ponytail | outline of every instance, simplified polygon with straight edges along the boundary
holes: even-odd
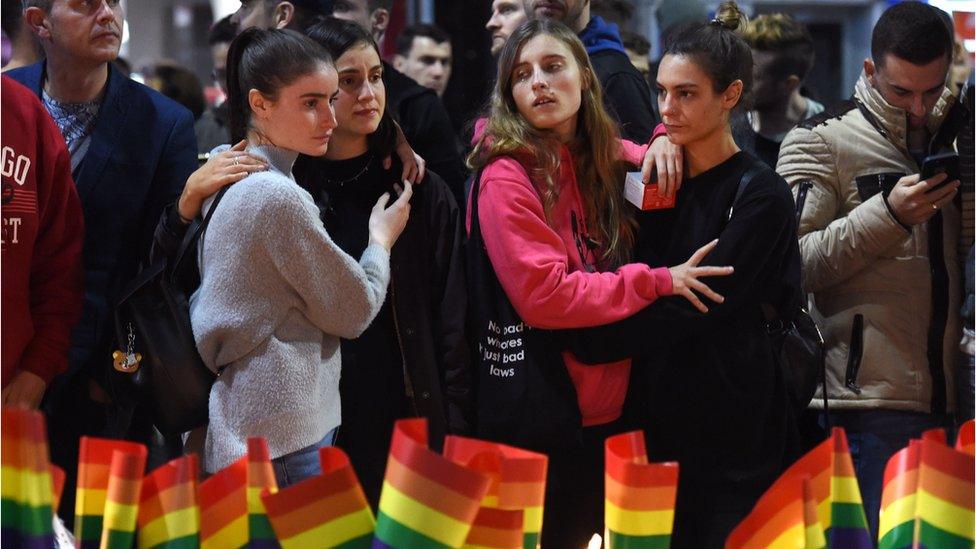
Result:
[[[226,84],[229,119],[229,132],[232,143],[246,138],[251,116],[248,94],[253,89],[272,100],[276,99],[281,88],[316,70],[322,65],[332,65],[331,57],[323,48],[308,38],[291,30],[250,28],[240,33],[230,45],[227,60],[227,80]]]

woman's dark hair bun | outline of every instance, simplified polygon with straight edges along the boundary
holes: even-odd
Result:
[[[733,31],[745,28],[748,22],[748,18],[738,5],[733,1],[729,0],[721,3],[716,12],[715,17],[710,23],[711,25],[720,26],[728,30]]]

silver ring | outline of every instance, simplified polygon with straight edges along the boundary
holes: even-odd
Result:
[[[937,210],[936,211],[939,209],[937,205],[933,203],[932,206],[933,210]]]
[[[235,167],[237,165],[239,165],[239,159],[236,155],[233,160],[234,160]]]

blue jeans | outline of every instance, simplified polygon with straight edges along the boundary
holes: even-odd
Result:
[[[332,446],[338,428],[336,428],[327,433],[323,439],[309,446],[272,460],[272,464],[279,489],[295,484],[301,481],[322,474],[319,453],[319,449],[323,447]]]
[[[846,433],[872,539],[877,541],[878,527],[878,518],[883,481],[884,469],[892,455],[908,445],[910,439],[919,438],[922,432],[933,428],[950,426],[945,417],[925,413],[887,410],[869,410],[861,411],[844,410],[830,412],[831,425],[844,428]]]

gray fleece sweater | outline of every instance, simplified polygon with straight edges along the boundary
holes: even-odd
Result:
[[[271,146],[250,147],[248,152],[267,159],[270,170],[253,174],[229,188],[218,205],[202,241],[200,256],[201,285],[191,298],[190,309],[192,327],[199,352],[207,366],[220,374],[211,390],[204,467],[209,472],[219,471],[246,453],[247,437],[265,437],[274,459],[316,443],[341,422],[339,384],[341,360],[339,338],[355,338],[361,334],[380,310],[389,282],[389,252],[380,245],[369,245],[358,263],[342,251],[326,233],[311,196],[296,184],[290,172],[298,154]]]

